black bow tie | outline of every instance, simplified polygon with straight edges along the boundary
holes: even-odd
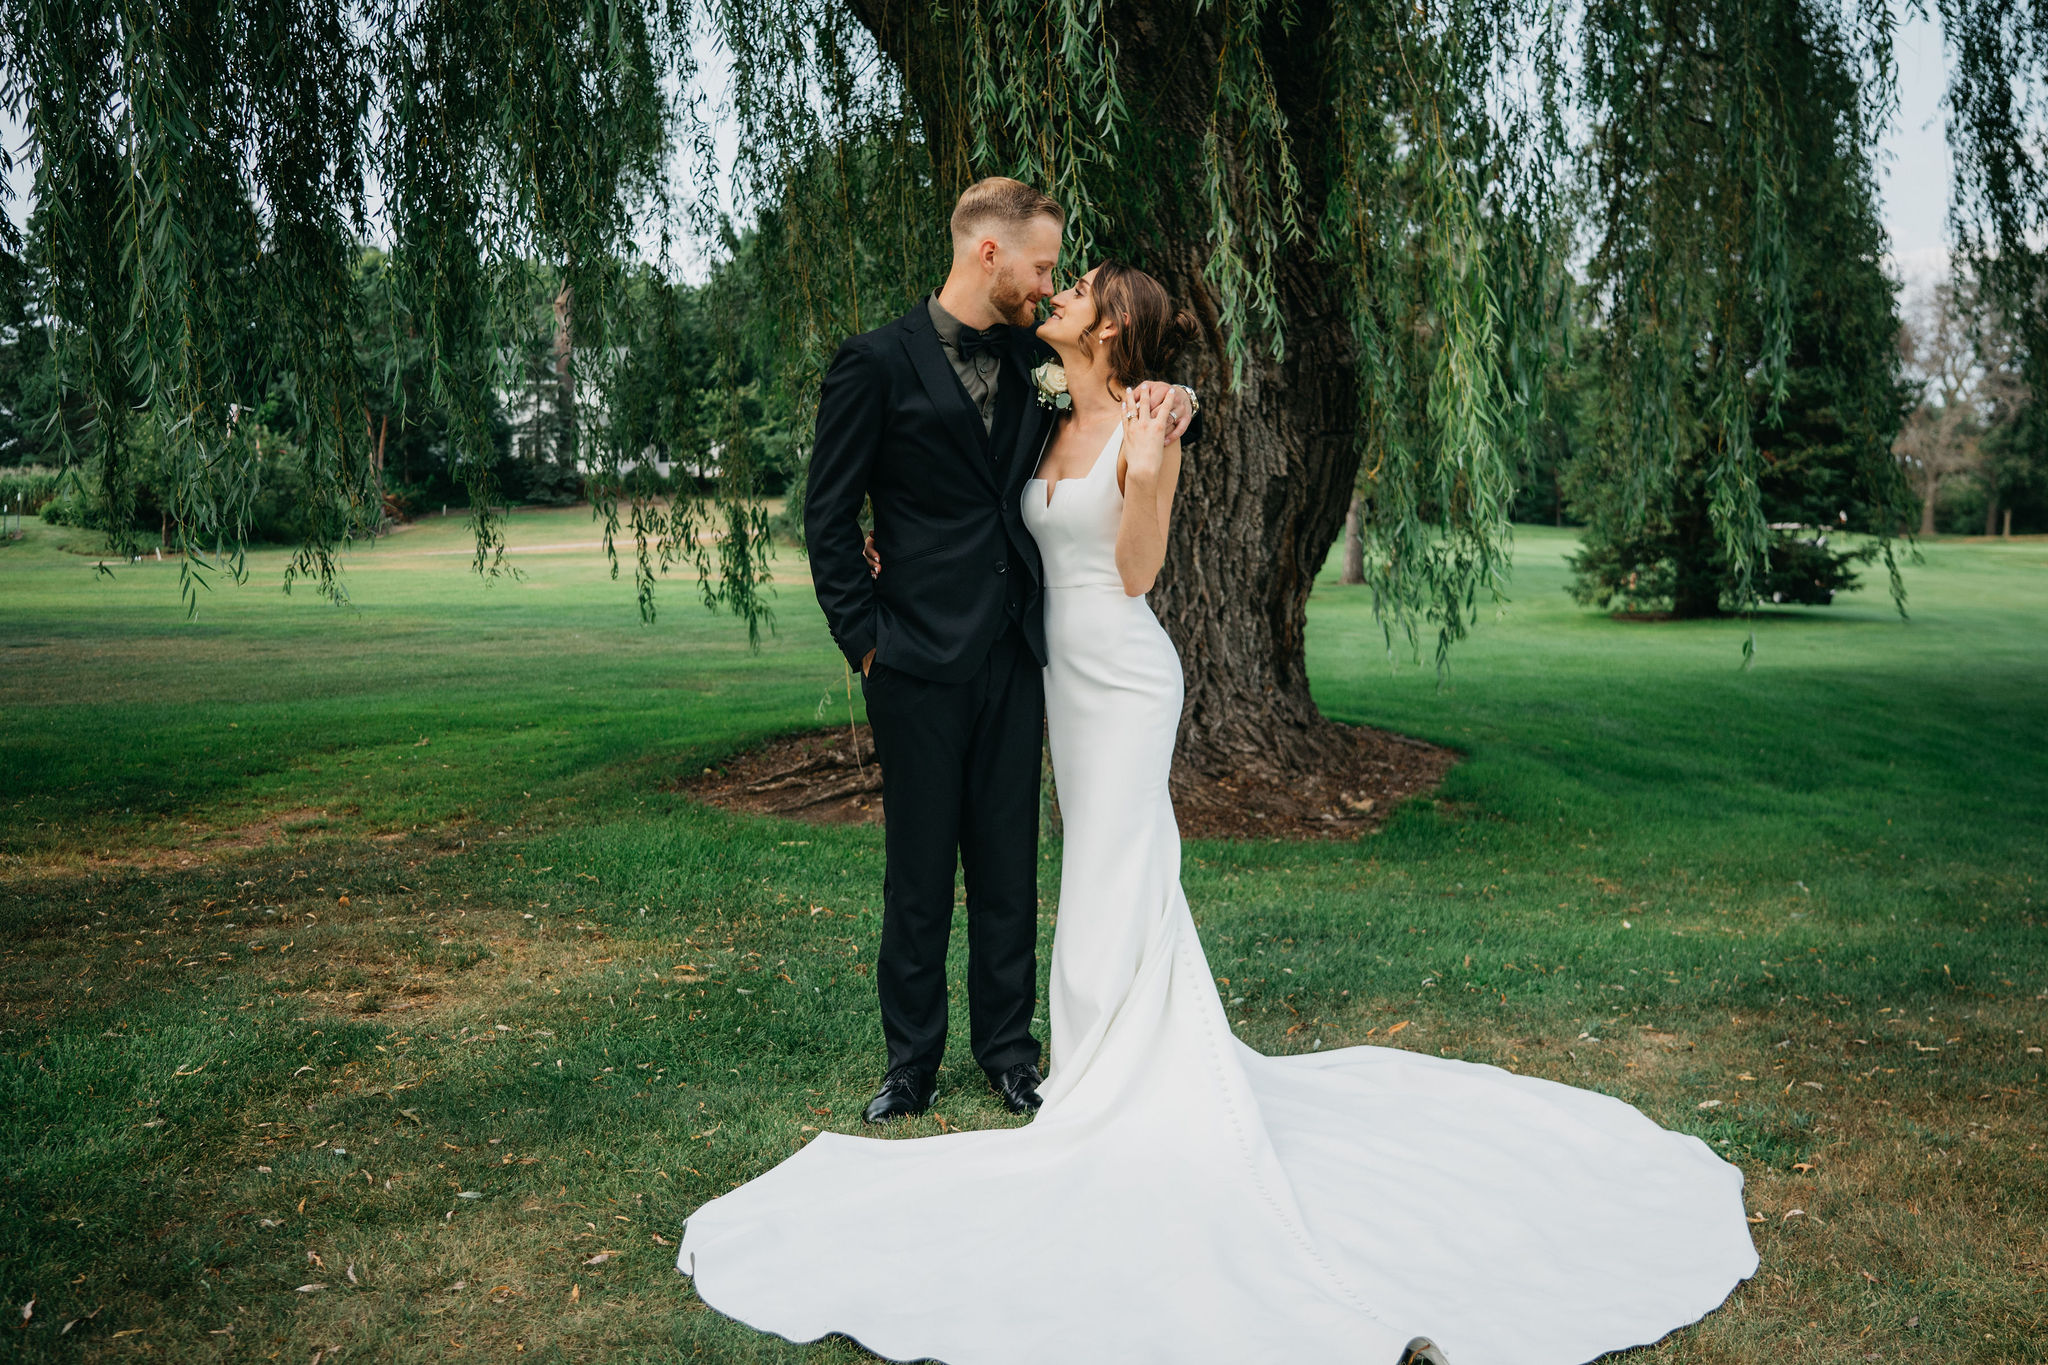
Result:
[[[977,329],[963,325],[959,331],[956,342],[956,349],[964,360],[972,360],[980,353],[999,354],[1003,340],[1001,324],[985,329]]]

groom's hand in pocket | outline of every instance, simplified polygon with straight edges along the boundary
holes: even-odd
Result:
[[[873,535],[870,531],[865,537],[863,549],[863,556],[869,568],[871,578],[877,578],[881,570],[881,561],[875,547]]]
[[[861,662],[861,673],[864,678],[868,676],[876,653],[875,649],[870,649],[863,658]]]

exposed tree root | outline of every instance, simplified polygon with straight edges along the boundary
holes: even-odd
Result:
[[[1387,732],[1326,722],[1317,737],[1318,762],[1308,770],[1285,771],[1270,763],[1247,763],[1220,777],[1177,766],[1171,787],[1183,835],[1193,838],[1349,839],[1379,826],[1401,800],[1433,790],[1459,756],[1452,750]],[[674,785],[716,807],[827,824],[874,824],[882,822],[881,772],[867,726],[786,735],[734,756],[716,768]]]

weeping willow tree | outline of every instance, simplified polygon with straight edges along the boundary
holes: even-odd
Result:
[[[1185,472],[1178,522],[1154,602],[1188,665],[1182,760],[1206,772],[1299,773],[1347,742],[1314,708],[1304,665],[1305,601],[1355,490],[1362,498],[1365,569],[1391,648],[1434,638],[1437,661],[1502,588],[1516,453],[1535,425],[1563,305],[1575,199],[1568,129],[1707,118],[1700,154],[1660,179],[1642,158],[1652,141],[1611,137],[1590,147],[1629,396],[1628,470],[1647,489],[1667,475],[1680,440],[1658,408],[1697,384],[1687,411],[1715,455],[1711,522],[1738,562],[1753,563],[1760,519],[1745,365],[1775,386],[1787,345],[1784,184],[1796,111],[1776,95],[1770,52],[1733,3],[1665,15],[1625,3],[1165,0],[568,0],[2,0],[6,105],[29,132],[38,235],[68,390],[91,416],[69,458],[94,470],[112,507],[133,487],[124,457],[139,426],[176,460],[187,563],[237,566],[252,479],[230,436],[248,387],[280,375],[291,390],[311,506],[295,571],[337,591],[337,550],[371,527],[376,502],[363,376],[349,344],[349,260],[366,235],[390,242],[389,286],[472,494],[479,569],[494,570],[502,547],[490,486],[492,397],[556,318],[533,305],[532,270],[547,272],[571,333],[580,448],[608,534],[629,540],[644,607],[670,564],[695,563],[711,604],[762,621],[767,542],[746,440],[719,442],[715,491],[666,503],[634,498],[616,471],[661,433],[659,403],[614,421],[605,397],[625,341],[658,336],[673,291],[625,285],[650,236],[714,234],[722,188],[762,216],[756,239],[792,391],[804,394],[841,336],[886,321],[939,278],[945,207],[971,178],[1000,171],[1040,184],[1070,209],[1069,264],[1116,253],[1152,271],[1202,319],[1202,336],[1176,374],[1203,392],[1208,436]],[[1664,63],[1685,42],[1731,71],[1708,106],[1673,112],[1657,104]],[[1759,24],[1831,23],[1826,10],[1776,1]],[[720,166],[706,100],[738,132],[736,156]],[[1722,206],[1718,188],[1741,166],[1751,199]],[[1853,0],[1866,32],[1887,35],[1877,0]],[[723,81],[697,70],[707,44],[722,50]],[[1688,221],[1687,194],[1715,200],[1716,213]]]
[[[1597,117],[1591,160],[1604,209],[1588,272],[1605,316],[1598,360],[1607,394],[1597,451],[1572,470],[1575,510],[1588,524],[1575,593],[1582,600],[1660,606],[1683,618],[1747,609],[1761,598],[1825,603],[1855,580],[1848,566],[1883,554],[1902,597],[1891,545],[1911,498],[1890,448],[1900,422],[1895,285],[1883,272],[1884,234],[1877,212],[1875,149],[1890,96],[1891,13],[1883,5],[1847,11],[1805,0],[1702,0],[1675,5],[1606,0],[1592,12],[1587,64]],[[1828,546],[1846,532],[1869,533],[1866,544]]]
[[[1983,0],[1938,0],[1937,7],[1952,60],[1947,105],[1957,176],[1949,215],[1964,268],[1957,275],[1976,281],[1983,308],[2011,331],[2015,366],[2032,401],[2016,426],[2039,447],[2046,439],[2038,396],[2048,393],[2048,10],[2039,4],[1996,4]]]

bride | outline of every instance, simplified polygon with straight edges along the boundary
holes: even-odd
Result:
[[[1138,379],[1163,373],[1187,327],[1156,280],[1107,262],[1058,295],[1039,334],[1063,363],[1072,403],[1024,490],[1022,511],[1047,571],[1045,705],[1065,842],[1050,984],[1051,1073],[1029,1126],[892,1141],[825,1133],[775,1169],[690,1215],[677,1261],[707,1303],[744,1323],[802,1342],[841,1332],[891,1360],[939,1359],[950,1365],[1449,1361],[1459,1365],[1571,1365],[1655,1339],[1710,1312],[1756,1267],[1735,1166],[1612,1097],[1490,1067],[1375,1046],[1267,1058],[1232,1035],[1179,882],[1180,844],[1167,784],[1182,701],[1181,662],[1144,598],[1162,564],[1180,461],[1163,409],[1148,415],[1129,395]]]

